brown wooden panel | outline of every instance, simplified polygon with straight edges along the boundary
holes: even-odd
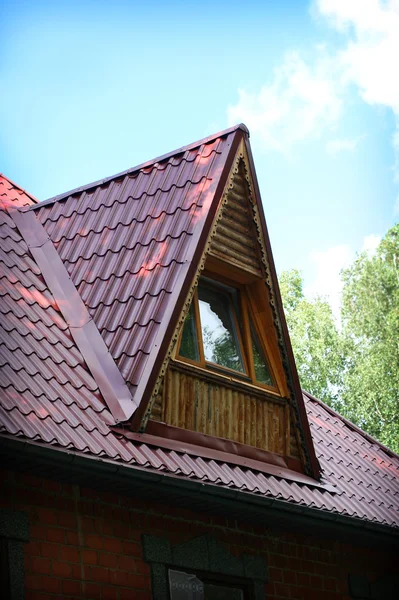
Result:
[[[285,454],[287,428],[286,423],[287,412],[284,403],[271,400],[266,395],[249,393],[235,388],[234,384],[216,382],[200,373],[196,375],[177,368],[169,367],[166,374],[163,395],[163,419],[167,424],[243,443],[275,453]]]
[[[226,204],[223,209],[210,250],[211,254],[218,257],[227,262],[238,265],[251,272],[262,275],[262,269],[259,255],[256,230],[253,219],[248,186],[245,176],[244,167],[241,163],[238,173],[234,177],[233,187],[229,190]]]
[[[296,458],[300,458],[300,453],[298,445],[297,435],[296,432],[296,428],[294,424],[292,417],[290,420],[290,438],[289,436],[290,444],[290,455]]]

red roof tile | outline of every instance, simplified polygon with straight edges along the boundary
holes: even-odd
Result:
[[[114,421],[58,306],[12,217],[13,205],[24,206],[32,202],[29,196],[5,179],[0,179],[0,199],[5,210],[1,211],[0,234],[1,299],[0,360],[2,371],[0,382],[0,430],[2,435],[107,459],[123,464],[262,496],[341,515],[346,515],[399,528],[399,458],[305,392],[304,399],[317,454],[322,467],[324,480],[336,488],[336,493],[312,483],[308,484],[202,455],[189,446],[179,451],[158,445],[147,434],[130,439],[110,427]],[[204,222],[209,190],[225,155],[231,131],[222,138],[187,149],[176,156],[172,155],[96,186],[89,187],[35,209],[57,248],[70,274],[121,370],[134,390],[137,385],[161,328],[165,311],[170,310],[176,277],[193,255],[193,222]]]
[[[12,218],[16,206],[25,206],[32,203],[29,197],[4,178],[0,178],[0,185],[4,190],[0,197],[0,274],[1,278],[0,299],[0,363],[1,367],[0,390],[0,431],[27,438],[58,445],[64,448],[78,448],[82,451],[107,455],[111,452],[116,456],[123,455],[123,445],[118,442],[110,431],[108,425],[115,422],[105,405],[97,386],[74,342],[70,331],[42,277],[40,270],[34,261]]]
[[[105,181],[38,206],[35,212],[53,242],[79,293],[130,389],[135,403],[141,403],[143,391],[149,391],[148,380],[159,372],[162,356],[161,347],[166,351],[174,329],[170,324],[171,316],[180,313],[176,308],[177,303],[182,308],[188,290],[181,292],[182,282],[187,280],[187,272],[195,267],[193,259],[198,250],[198,238],[207,234],[211,221],[210,207],[217,186],[221,184],[223,172],[240,128],[234,128],[218,137],[204,141]],[[165,333],[169,329],[169,341]]]

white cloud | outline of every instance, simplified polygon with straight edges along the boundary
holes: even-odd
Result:
[[[289,151],[295,144],[309,138],[317,137],[337,123],[343,110],[343,99],[349,85],[356,85],[361,97],[367,104],[389,107],[396,117],[396,132],[393,137],[393,144],[396,154],[395,172],[399,181],[399,85],[398,68],[399,46],[399,0],[313,0],[313,13],[325,20],[331,28],[342,33],[343,47],[328,55],[323,45],[312,49],[313,61],[306,61],[296,52],[288,53],[279,67],[275,69],[272,81],[267,83],[254,94],[240,88],[238,102],[228,107],[228,124],[244,121],[255,136],[261,140],[265,148],[285,152]],[[332,140],[332,153],[337,148]],[[350,150],[349,146],[339,148]]]
[[[340,152],[345,151],[354,152],[359,144],[359,138],[355,139],[336,139],[329,141],[326,145],[326,149],[327,153],[334,157]]]
[[[305,295],[309,298],[313,298],[317,296],[321,296],[326,298],[330,304],[334,315],[339,323],[341,302],[342,284],[340,276],[341,270],[348,267],[353,259],[354,253],[348,244],[344,244],[328,248],[326,251],[313,251],[310,255],[310,261],[316,265],[316,275],[312,283],[304,288]]]
[[[396,154],[396,175],[399,179],[399,85],[398,68],[399,46],[399,0],[389,0],[385,2],[378,0],[317,0],[316,8],[321,17],[326,18],[330,26],[339,31],[346,33],[347,39],[345,48],[336,54],[336,62],[339,63],[344,81],[355,84],[359,89],[361,96],[366,103],[389,107],[396,116],[396,131],[393,138],[393,144]]]
[[[326,125],[332,126],[337,122],[341,114],[341,101],[338,82],[332,77],[333,66],[323,50],[318,48],[319,56],[313,65],[307,64],[296,51],[287,54],[282,64],[274,70],[273,82],[265,84],[258,93],[250,93],[240,89],[238,104],[228,107],[228,115],[229,125],[242,121],[249,127],[250,131],[262,140],[264,147],[284,152],[289,151],[294,144],[309,137],[317,137]]]
[[[304,294],[310,299],[320,296],[326,299],[329,303],[338,325],[340,325],[340,315],[342,288],[341,271],[349,267],[352,263],[355,257],[355,251],[347,244],[344,244],[331,247],[324,251],[312,251],[309,256],[309,261],[316,266],[316,274],[312,282],[304,286]],[[373,234],[364,237],[363,242],[360,248],[360,253],[365,251],[371,256],[374,254],[381,240],[380,236]]]
[[[372,234],[370,235],[365,237],[363,241],[363,246],[362,244],[361,252],[366,252],[370,255],[368,256],[373,256],[375,253],[377,248],[381,241],[381,236],[380,236]]]

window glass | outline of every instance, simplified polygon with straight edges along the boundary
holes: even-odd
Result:
[[[251,323],[251,330],[252,346],[254,366],[256,380],[261,383],[272,386],[275,385],[272,378],[263,353],[262,348],[252,322]]]
[[[171,600],[205,600],[204,591],[204,584],[193,574],[173,570],[169,569],[169,583]]]
[[[205,577],[179,571],[169,569],[169,587],[171,600],[244,600],[243,588],[223,582],[207,582]]]
[[[221,288],[209,287],[205,284],[199,286],[198,292],[200,316],[205,360],[244,373],[245,371],[239,345],[235,323],[232,295]]]
[[[183,357],[198,361],[199,359],[199,355],[198,340],[196,328],[195,316],[193,302],[190,307],[189,311],[186,317],[183,329],[179,354]]]

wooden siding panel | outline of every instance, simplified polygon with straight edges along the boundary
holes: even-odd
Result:
[[[247,444],[265,450],[285,455],[286,421],[286,412],[284,403],[274,402],[268,398],[234,389],[233,385],[216,383],[201,375],[193,375],[170,367],[167,371],[163,393],[163,408],[164,419],[167,424]]]
[[[249,197],[248,184],[246,180],[244,167],[241,163],[238,172],[235,176],[233,186],[227,197],[227,202],[224,208],[211,245],[210,253],[230,263],[232,262],[249,271],[261,276],[262,272],[260,258],[258,252],[258,247],[256,231],[254,225]]]

